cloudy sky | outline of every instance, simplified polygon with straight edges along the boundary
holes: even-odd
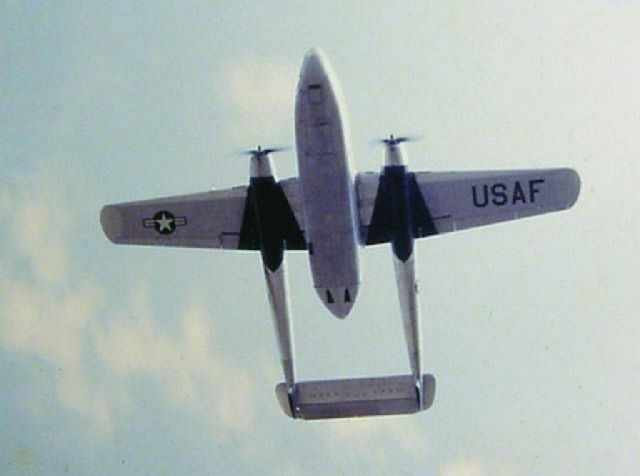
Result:
[[[393,2],[186,2],[0,1],[0,438],[0,473],[10,475],[62,474],[191,475],[228,474],[389,474],[454,476],[521,475],[633,475],[640,465],[640,316],[638,312],[640,136],[639,4],[635,2]],[[272,389],[281,378],[258,255],[214,251],[120,247],[107,242],[98,223],[103,204],[240,185],[248,181],[248,163],[236,152],[258,145],[294,145],[293,102],[300,60],[311,45],[325,50],[341,81],[351,121],[353,151],[359,170],[377,170],[382,152],[370,140],[392,133],[424,134],[424,140],[409,146],[409,164],[419,171],[567,166],[578,169],[584,186],[578,204],[568,212],[431,239],[418,245],[425,369],[436,375],[438,387],[434,408],[417,416],[324,422],[291,421],[282,414]],[[299,376],[304,379],[407,373],[407,366],[388,246],[362,250],[363,282],[355,309],[345,322],[332,318],[315,297],[305,254],[288,256]],[[280,177],[297,174],[292,150],[276,157]]]

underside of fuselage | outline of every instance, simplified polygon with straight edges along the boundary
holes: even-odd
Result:
[[[301,69],[296,98],[295,117],[296,143],[300,183],[302,189],[306,239],[311,270],[315,289],[325,306],[337,317],[344,318],[350,311],[355,301],[359,288],[358,235],[354,182],[350,166],[347,126],[344,116],[344,106],[341,101],[339,87],[328,61],[319,50],[313,49],[306,55]]]

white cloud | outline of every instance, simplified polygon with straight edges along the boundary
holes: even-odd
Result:
[[[76,280],[70,281],[66,242],[71,231],[68,208],[57,190],[44,182],[41,176],[37,183],[37,194],[22,190],[5,190],[0,199],[0,214],[12,238],[6,245],[9,253],[4,273],[0,278],[0,298],[4,304],[0,324],[0,343],[5,350],[25,354],[36,355],[48,365],[55,375],[56,395],[63,406],[80,414],[105,431],[110,431],[109,402],[90,389],[85,360],[85,341],[87,328],[101,301],[101,290],[86,277],[78,275]],[[24,268],[30,271],[26,277],[18,271]]]
[[[357,461],[366,461],[369,472],[374,471],[375,474],[390,474],[398,471],[398,461],[406,462],[411,467],[427,467],[431,461],[430,440],[429,432],[424,419],[417,416],[388,416],[390,417],[337,420],[316,423],[315,427],[326,447],[326,452],[336,464],[343,464],[345,457],[356,458]]]
[[[477,461],[467,460],[463,459],[443,464],[439,471],[439,476],[482,476],[485,474],[481,463]]]
[[[293,113],[297,72],[296,65],[276,57],[254,56],[241,57],[221,65],[215,73],[216,80],[214,86],[217,99],[230,110],[231,114],[227,122],[229,128],[228,133],[231,140],[252,147],[258,145],[274,145],[270,141],[282,140],[283,136],[290,137],[293,129]]]
[[[99,293],[93,288],[77,288],[70,291],[48,291],[37,286],[30,286],[23,282],[3,278],[2,285],[6,312],[2,321],[3,343],[7,349],[22,352],[34,352],[49,357],[61,370],[78,369],[82,367],[82,344],[79,336],[87,325],[88,318],[94,314],[99,300]]]
[[[62,195],[43,175],[34,181],[37,194],[0,190],[0,216],[10,237],[3,250],[6,263],[0,276],[0,299],[4,303],[0,318],[0,346],[4,351],[37,357],[43,361],[54,381],[56,398],[61,407],[74,412],[103,434],[110,434],[114,428],[114,417],[130,410],[133,398],[128,389],[133,379],[140,377],[151,378],[164,390],[167,402],[209,419],[218,432],[224,427],[232,434],[247,434],[253,425],[253,382],[247,371],[216,351],[210,344],[213,334],[204,303],[195,292],[174,320],[182,327],[179,333],[167,331],[154,319],[149,291],[143,283],[137,285],[126,303],[110,302],[115,309],[105,310],[103,297],[107,292],[92,274],[76,271],[68,257],[73,237],[72,212]]]
[[[222,425],[232,432],[247,433],[253,424],[252,402],[251,397],[254,393],[250,376],[210,345],[213,331],[207,317],[206,308],[197,295],[193,296],[186,305],[186,310],[178,317],[182,330],[177,333],[167,333],[154,323],[148,289],[141,282],[132,294],[126,313],[118,317],[114,323],[95,332],[95,344],[102,361],[109,371],[123,381],[142,376],[152,377],[164,389],[167,399],[174,404],[193,411],[197,414],[208,416],[216,427]]]
[[[2,204],[2,210],[13,224],[11,229],[17,250],[27,259],[37,280],[47,284],[58,283],[68,271],[68,263],[67,248],[64,241],[68,239],[70,228],[70,218],[69,210],[64,207],[59,198],[60,193],[54,186],[49,185],[41,187],[34,187],[33,191],[12,196],[7,191]],[[44,177],[39,177],[36,182],[44,182]],[[56,183],[53,179],[49,183]]]
[[[288,461],[283,464],[283,466],[275,473],[284,476],[297,476],[307,474],[303,468],[297,464],[290,461]]]

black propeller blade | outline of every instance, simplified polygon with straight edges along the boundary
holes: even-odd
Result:
[[[281,152],[282,151],[286,151],[290,149],[290,147],[272,147],[263,149],[260,145],[256,149],[252,149],[243,151],[243,155],[254,156],[261,156],[273,153]]]
[[[382,139],[377,142],[382,143],[388,145],[395,145],[400,144],[406,142],[413,142],[421,140],[424,136],[420,136],[412,135],[395,137],[392,133],[388,138]]]

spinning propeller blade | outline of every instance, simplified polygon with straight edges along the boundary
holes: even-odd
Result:
[[[382,139],[376,142],[381,143],[388,145],[395,145],[400,144],[406,142],[413,142],[421,140],[423,136],[412,135],[406,136],[401,136],[397,137],[392,134],[387,138]]]
[[[242,155],[255,156],[261,156],[273,153],[275,153],[289,150],[289,147],[272,147],[263,149],[260,145],[255,149],[251,149],[242,151]]]

